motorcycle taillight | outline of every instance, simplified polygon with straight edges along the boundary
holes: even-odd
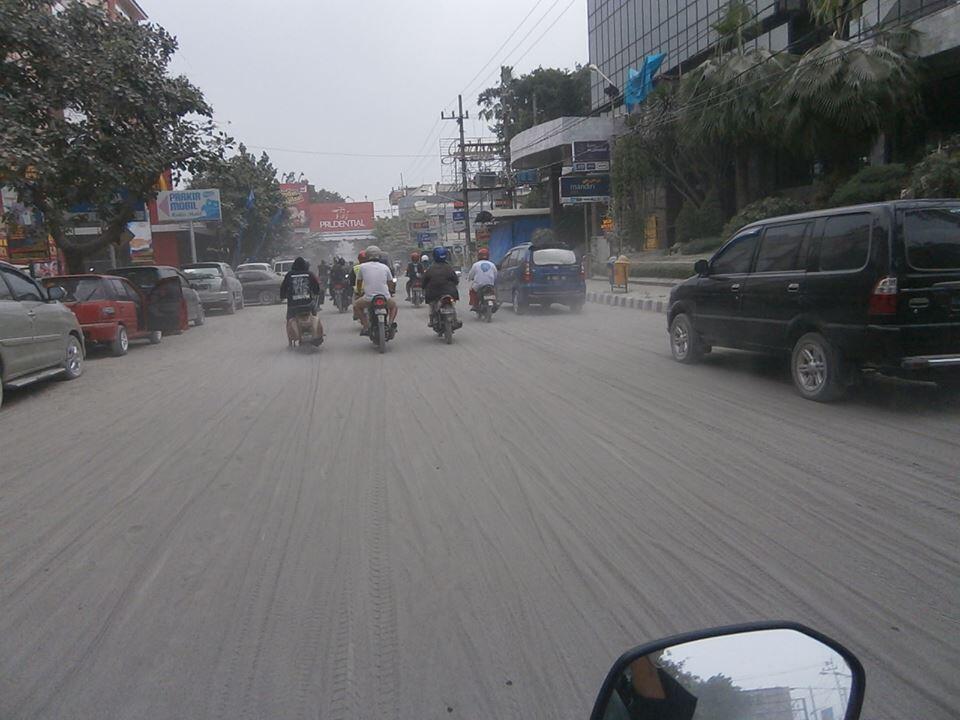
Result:
[[[384,297],[380,296],[376,298],[375,297],[374,304],[376,307],[382,307],[386,305],[386,301]]]

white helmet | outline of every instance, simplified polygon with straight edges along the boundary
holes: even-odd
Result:
[[[429,262],[429,256],[425,254],[421,256],[420,261],[425,263],[428,262]]]

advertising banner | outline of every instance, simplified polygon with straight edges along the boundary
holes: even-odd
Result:
[[[567,205],[596,202],[610,202],[610,175],[595,175],[593,176],[567,176],[559,178],[561,203]]]
[[[309,191],[307,183],[282,183],[280,187],[291,223],[293,228],[304,228],[310,225],[309,207]]]
[[[221,221],[221,211],[220,194],[218,189],[198,189],[194,190],[166,191],[158,193],[157,200],[158,221],[162,223],[167,222],[197,221]]]
[[[356,203],[314,203],[309,205],[310,222],[309,227],[312,232],[329,233],[356,232],[361,231],[371,232],[374,227],[374,204],[370,202],[358,202]]]
[[[134,263],[142,263],[149,264],[154,261],[154,254],[152,242],[152,235],[151,224],[148,222],[131,222],[127,224],[127,230],[131,233],[130,246],[131,261]]]
[[[429,220],[420,220],[416,221],[410,221],[408,224],[410,233],[415,233],[419,231],[425,231],[430,229],[430,224]]]
[[[32,260],[46,260],[49,256],[48,237],[34,210],[23,203],[14,189],[5,187],[0,190],[0,205],[2,205],[2,221],[6,222],[6,236],[7,254],[12,262],[26,263]]]

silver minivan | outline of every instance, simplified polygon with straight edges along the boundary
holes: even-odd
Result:
[[[46,290],[10,264],[0,262],[0,405],[3,399],[3,389],[19,387],[41,380],[57,376],[72,380],[82,374],[85,351],[82,332],[74,313],[59,301],[64,297],[63,289],[56,287]]]

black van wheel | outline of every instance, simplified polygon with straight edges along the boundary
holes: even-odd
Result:
[[[674,359],[678,362],[686,364],[692,364],[698,362],[704,354],[703,346],[693,327],[688,315],[680,313],[672,321],[669,329],[671,352]]]
[[[791,356],[791,371],[795,387],[804,398],[820,402],[829,402],[842,396],[845,389],[843,378],[843,363],[842,358],[834,346],[819,333],[812,332],[804,335],[797,340]]]

